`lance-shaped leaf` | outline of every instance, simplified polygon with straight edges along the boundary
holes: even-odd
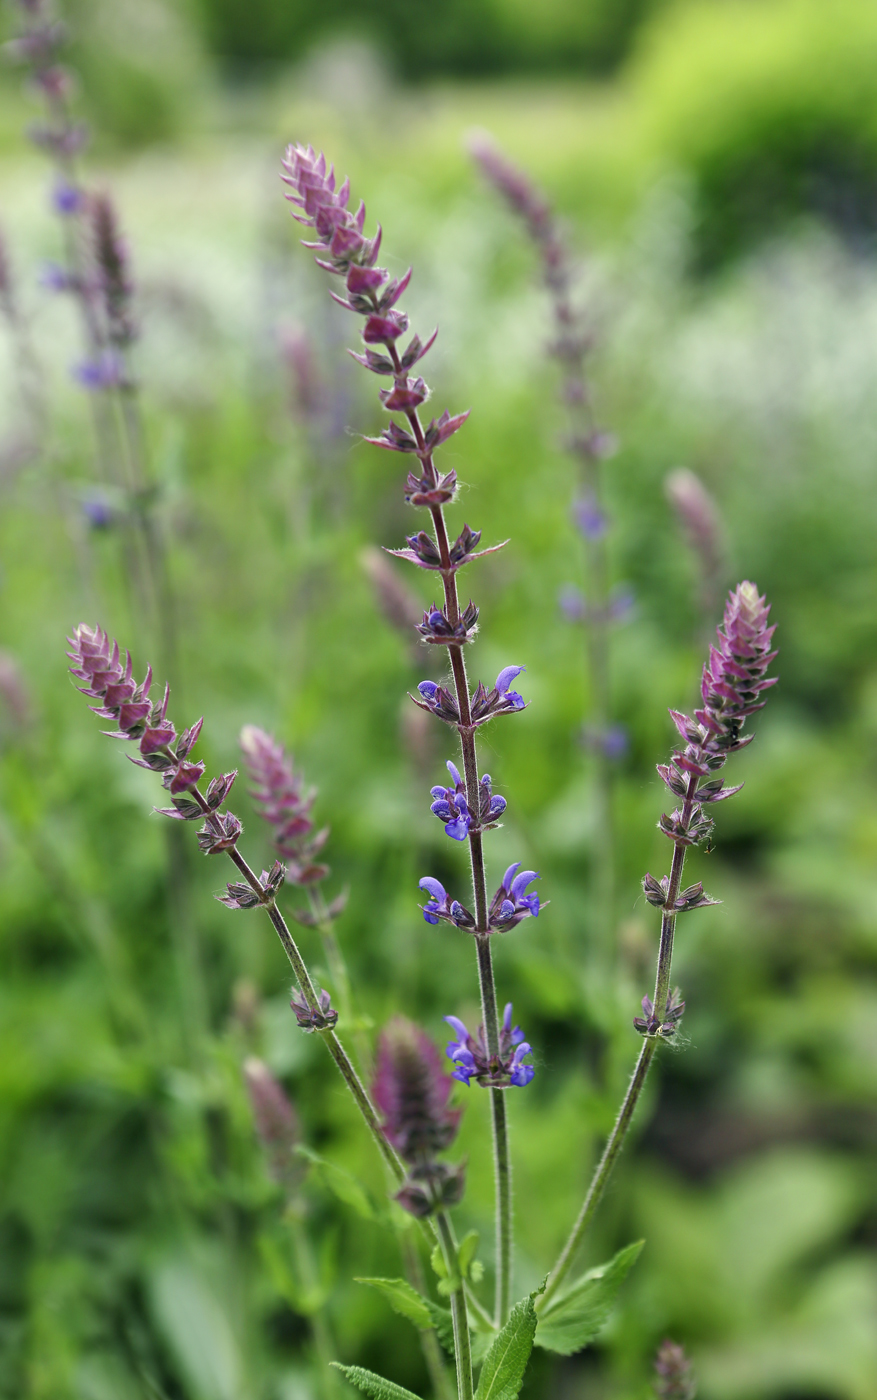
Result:
[[[492,1344],[484,1360],[476,1393],[475,1400],[517,1400],[534,1343],[537,1321],[533,1300],[534,1295],[530,1295],[514,1306],[506,1323]]]
[[[597,1337],[608,1317],[623,1281],[642,1249],[644,1241],[640,1240],[619,1251],[610,1261],[585,1273],[558,1298],[550,1302],[540,1314],[534,1344],[562,1355],[571,1355],[587,1346]]]
[[[414,1393],[376,1374],[356,1366],[345,1366],[333,1361],[332,1366],[341,1372],[349,1383],[374,1400],[420,1400]]]

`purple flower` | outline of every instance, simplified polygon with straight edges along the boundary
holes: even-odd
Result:
[[[373,1089],[375,1102],[382,1116],[385,1136],[407,1162],[414,1164],[431,1158],[452,1144],[458,1130],[462,1110],[448,1107],[452,1086],[451,1077],[444,1073],[439,1052],[421,1029],[403,1018],[397,1017],[381,1032],[378,1041]]]
[[[290,1004],[295,1015],[298,1026],[307,1033],[312,1033],[317,1030],[332,1029],[338,1020],[338,1013],[331,1005],[330,995],[325,989],[321,989],[318,998],[319,1007],[313,1010],[308,1004],[302,993],[294,989]]]
[[[440,882],[433,877],[423,877],[419,882],[419,888],[425,891],[429,896],[427,903],[421,906],[425,922],[434,925],[441,920],[453,923],[457,927],[467,929],[474,928],[475,923],[474,916],[456,900],[452,900]]]
[[[182,821],[204,819],[204,826],[198,834],[199,847],[207,855],[234,848],[241,831],[241,823],[231,812],[219,812],[235,779],[234,771],[211,780],[205,797],[190,793],[203,773],[203,765],[190,763],[189,757],[202,728],[202,719],[178,736],[167,715],[170,692],[166,685],[161,702],[149,699],[153,679],[151,666],[140,684],[134,681],[131,655],[126,652],[123,661],[117,641],[111,641],[105,631],[81,623],[70,638],[71,675],[86,683],[78,688],[84,694],[101,702],[91,708],[102,719],[113,720],[118,728],[104,732],[113,737],[138,743],[140,756],[131,760],[137,765],[161,774],[163,787],[171,793],[172,807],[155,809],[158,814]]]
[[[477,630],[478,609],[471,601],[455,623],[451,623],[443,611],[434,603],[429,610],[424,611],[422,622],[416,625],[416,629],[426,643],[445,645],[462,645],[472,640]]]
[[[499,714],[515,712],[526,707],[526,703],[520,694],[510,689],[511,682],[526,669],[520,666],[508,666],[501,671],[492,689],[488,691],[480,681],[470,700],[472,725],[477,728]],[[415,702],[447,723],[459,725],[460,717],[455,698],[448,689],[432,681],[426,680],[417,685],[421,700]]]
[[[605,535],[607,528],[607,522],[605,514],[600,508],[594,496],[590,495],[575,503],[574,510],[574,518],[579,529],[586,539],[594,541],[601,539]]]
[[[262,1061],[254,1057],[247,1057],[243,1066],[244,1079],[257,1136],[265,1152],[269,1171],[275,1181],[292,1186],[303,1176],[307,1164],[294,1154],[301,1137],[298,1119],[292,1104],[282,1086]]]
[[[514,927],[523,919],[530,916],[537,917],[540,911],[540,900],[537,893],[526,894],[526,886],[539,877],[536,871],[524,871],[519,874],[521,862],[514,862],[506,871],[500,886],[494,896],[489,909],[488,920],[491,929],[502,931],[506,931]]]
[[[52,191],[52,205],[55,212],[63,216],[70,216],[79,212],[83,204],[83,194],[79,188],[62,177],[59,177]]]
[[[683,799],[683,806],[661,817],[659,827],[675,844],[695,845],[709,834],[713,824],[702,806],[724,800],[740,790],[740,786],[726,789],[721,779],[710,779],[710,774],[722,768],[729,754],[749,744],[754,736],[741,734],[745,721],[767,703],[759,697],[777,681],[765,678],[766,669],[777,653],[769,648],[775,628],[767,625],[769,608],[753,583],[746,581],[729,595],[722,624],[717,631],[717,644],[710,649],[710,660],[704,668],[701,691],[703,708],[695,710],[693,717],[671,710],[670,715],[686,745],[675,750],[668,765],[658,765],[657,771],[671,792]]]
[[[323,880],[330,872],[329,867],[317,859],[329,837],[329,827],[315,832],[311,812],[317,790],[305,787],[302,775],[294,770],[293,764],[282,746],[268,732],[249,724],[241,731],[240,742],[253,786],[251,793],[263,817],[272,830],[275,849],[287,864],[288,880],[298,886],[312,886]]]
[[[39,284],[46,290],[57,293],[72,290],[73,280],[66,270],[58,264],[53,262],[47,262],[42,265],[39,276]]]
[[[456,1039],[448,1044],[446,1053],[456,1066],[453,1077],[468,1085],[473,1078],[482,1086],[502,1088],[511,1086],[523,1087],[530,1083],[535,1073],[533,1066],[522,1063],[532,1052],[519,1026],[512,1027],[512,1003],[505,1007],[499,1034],[498,1054],[489,1056],[483,1025],[479,1025],[477,1033],[474,1037],[463,1022],[455,1016],[445,1016],[445,1020],[456,1031]]]
[[[685,1353],[683,1347],[668,1339],[659,1346],[654,1365],[656,1374],[655,1393],[659,1400],[694,1400],[696,1392],[696,1383],[691,1364]]]
[[[442,570],[441,558],[435,541],[424,530],[406,537],[407,549],[399,550],[388,550],[387,552],[413,563],[422,568],[434,570]],[[497,551],[509,541],[480,550],[476,548],[481,539],[481,531],[473,530],[465,523],[462,532],[449,548],[450,564],[450,572],[454,572],[469,561]]]
[[[615,724],[602,730],[590,725],[584,725],[582,732],[582,741],[586,747],[596,752],[602,752],[606,758],[617,761],[626,755],[629,745],[629,738],[627,730],[623,725]]]
[[[73,377],[88,391],[98,391],[116,386],[122,382],[124,375],[123,366],[120,358],[112,349],[101,352],[97,359],[83,362],[73,368]]]
[[[117,514],[113,507],[103,498],[96,496],[85,497],[82,503],[82,511],[90,526],[95,529],[108,529],[114,524],[117,518]]]
[[[449,1108],[448,1103],[453,1084],[451,1076],[444,1073],[440,1057],[434,1045],[419,1027],[398,1016],[384,1029],[379,1037],[373,1091],[374,1100],[381,1114],[384,1134],[411,1169],[395,1199],[416,1218],[428,1215],[437,1207],[455,1205],[462,1197],[465,1181],[465,1166],[455,1168],[437,1161],[437,1154],[451,1145],[457,1134],[462,1110]]]
[[[589,614],[588,604],[580,589],[572,585],[565,585],[560,591],[558,598],[560,609],[567,621],[576,623],[585,621]]]
[[[659,1037],[665,1039],[675,1035],[685,1009],[685,1003],[681,998],[679,989],[675,988],[669,998],[664,1016],[661,1020],[655,1016],[654,1004],[649,996],[643,996],[642,1003],[643,1016],[634,1018],[633,1025],[640,1034],[646,1037]],[[711,904],[716,901],[706,901]]]
[[[473,826],[473,819],[466,797],[466,787],[462,777],[452,761],[448,761],[447,766],[454,783],[453,787],[436,786],[431,789],[431,794],[434,799],[430,809],[445,825],[447,835],[456,840],[464,840]],[[484,774],[480,780],[479,816],[475,825],[475,830],[482,830],[492,826],[508,805],[502,796],[492,794],[490,774]]]

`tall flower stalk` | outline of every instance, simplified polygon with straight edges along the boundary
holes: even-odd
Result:
[[[597,424],[586,366],[594,337],[573,297],[577,271],[560,223],[545,194],[486,138],[478,135],[470,140],[469,150],[487,179],[522,222],[539,256],[543,281],[549,293],[553,326],[548,352],[559,364],[561,375],[560,397],[568,420],[562,443],[576,462],[577,485],[573,516],[584,543],[585,597],[576,588],[564,589],[560,606],[569,620],[584,625],[590,702],[581,738],[593,756],[595,797],[592,882],[597,919],[596,949],[607,970],[615,960],[615,896],[616,868],[613,793],[615,767],[627,744],[624,730],[612,721],[610,650],[611,628],[629,612],[630,598],[623,592],[611,592],[608,542],[610,522],[606,511],[603,462],[615,452],[615,438]]]
[[[263,1150],[269,1175],[282,1190],[284,1199],[284,1220],[288,1227],[299,1287],[305,1300],[315,1359],[319,1366],[318,1391],[326,1400],[334,1400],[336,1390],[331,1364],[336,1351],[330,1322],[325,1304],[320,1297],[318,1270],[307,1222],[307,1204],[302,1190],[306,1168],[303,1159],[295,1153],[301,1137],[297,1113],[282,1087],[262,1060],[249,1055],[243,1064],[243,1073],[256,1133]]]
[[[280,860],[257,876],[238,848],[243,825],[224,805],[238,773],[222,773],[201,790],[205,764],[190,757],[203,727],[203,718],[179,734],[168,716],[169,686],[159,702],[149,698],[153,679],[151,666],[140,684],[134,679],[132,658],[102,631],[80,623],[70,640],[71,674],[82,683],[81,692],[98,703],[91,707],[98,716],[117,726],[106,734],[137,745],[138,755],[132,762],[159,775],[171,805],[155,809],[159,814],[176,821],[204,821],[197,837],[200,850],[208,856],[223,854],[231,860],[242,879],[229,883],[219,901],[232,910],[263,908],[279,938],[299,984],[291,1003],[298,1025],[308,1033],[319,1033],[346,1083],[380,1153],[396,1180],[405,1180],[405,1167],[383,1132],[374,1105],[334,1028],[339,1017],[326,990],[317,990],[276,899],[285,878],[285,869]]]
[[[71,107],[72,77],[61,61],[68,34],[49,0],[16,0],[23,20],[21,33],[8,47],[12,57],[28,68],[32,84],[42,98],[47,120],[30,127],[31,140],[47,153],[54,170],[52,205],[62,228],[64,264],[47,267],[43,280],[49,289],[69,294],[79,309],[85,358],[75,367],[74,376],[89,397],[93,419],[98,478],[121,493],[126,505],[121,515],[99,495],[85,502],[86,518],[99,528],[116,522],[131,529],[132,545],[126,560],[129,587],[138,612],[146,612],[150,643],[159,647],[163,666],[175,677],[177,668],[173,597],[168,575],[165,546],[155,514],[155,488],[150,478],[137,381],[130,354],[140,332],[133,307],[135,290],[127,244],[121,233],[117,212],[108,193],[88,191],[80,173],[79,158],[89,139],[86,125],[75,119]]]
[[[475,944],[487,1072],[478,1079],[490,1089],[496,1196],[496,1320],[501,1325],[507,1317],[511,1298],[512,1254],[511,1168],[505,1090],[516,1082],[510,1069],[514,1057],[503,1049],[490,935],[540,911],[537,895],[524,898],[524,888],[536,875],[529,871],[524,882],[513,866],[491,902],[488,893],[483,838],[498,813],[492,803],[489,776],[479,774],[475,730],[497,715],[523,709],[524,701],[510,686],[523,667],[506,667],[489,690],[480,682],[471,695],[463,649],[475,636],[479,609],[471,602],[462,608],[457,587],[457,571],[479,554],[480,533],[466,526],[452,544],[443,510],[454,498],[457,482],[454,469],[442,474],[435,465],[434,454],[465,422],[469,411],[422,422],[419,411],[430,393],[422,377],[411,373],[431,348],[435,333],[424,343],[416,333],[402,350],[399,343],[409,328],[408,316],[396,307],[410,281],[411,269],[399,280],[377,265],[382,236],[380,226],[372,239],[365,236],[365,204],[354,213],[348,210],[349,180],[337,187],[333,169],[309,147],[290,146],[284,161],[284,180],[290,187],[294,218],[315,230],[316,238],[304,245],[316,249],[318,265],[344,281],[344,294],[331,293],[338,303],[363,318],[363,353],[350,353],[367,369],[391,382],[379,395],[385,410],[404,419],[404,428],[394,417],[373,444],[406,456],[410,464],[405,491],[406,502],[429,513],[433,535],[422,530],[408,537],[407,548],[393,552],[441,578],[443,602],[426,610],[419,631],[425,643],[447,647],[451,671],[450,688],[431,681],[420,682],[418,704],[458,732],[463,773],[452,766],[453,789],[441,788],[432,810],[444,820],[449,836],[468,842],[474,907],[471,911],[447,895],[440,883],[427,876],[420,884],[431,896],[423,911],[428,923],[444,919],[471,933]]]
[[[672,957],[678,915],[719,902],[706,895],[700,882],[683,889],[682,880],[686,851],[706,839],[714,826],[707,809],[739,792],[742,784],[729,788],[716,776],[730,755],[751,743],[754,736],[741,734],[747,718],[763,707],[762,694],[777,681],[764,675],[776,652],[771,649],[774,627],[768,625],[769,607],[753,583],[745,581],[730,593],[716,640],[703,671],[701,690],[702,706],[691,716],[671,709],[670,714],[682,740],[668,763],[658,765],[657,772],[680,805],[661,816],[658,826],[674,847],[669,874],[659,880],[647,872],[642,883],[647,902],[661,911],[661,928],[654,994],[643,998],[641,1015],[633,1022],[644,1043],[617,1119],[592,1179],[578,1218],[550,1276],[539,1306],[545,1308],[567,1277],[617,1161],[658,1045],[676,1035],[686,1004],[671,986]]]

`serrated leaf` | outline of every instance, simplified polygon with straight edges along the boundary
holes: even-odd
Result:
[[[422,1332],[434,1328],[440,1342],[450,1356],[454,1356],[454,1324],[450,1308],[442,1308],[430,1298],[425,1298],[403,1278],[357,1278],[354,1283],[363,1283],[383,1294],[393,1311],[404,1317]]]
[[[452,1314],[450,1309],[445,1308],[427,1299],[427,1305],[430,1312],[431,1321],[439,1341],[446,1352],[453,1357],[455,1353],[455,1349]]]
[[[317,1168],[318,1173],[324,1184],[335,1196],[345,1204],[353,1208],[361,1218],[371,1221],[377,1220],[379,1216],[365,1188],[357,1179],[341,1168],[325,1159],[311,1149],[301,1144],[294,1150]]]
[[[420,1330],[427,1330],[433,1326],[428,1303],[407,1281],[398,1278],[394,1279],[367,1277],[358,1277],[354,1281],[371,1287],[383,1294],[395,1312],[409,1320]]]
[[[537,1323],[532,1294],[514,1306],[506,1323],[492,1344],[485,1358],[478,1383],[475,1400],[516,1400],[533,1347]]]
[[[641,1252],[645,1241],[640,1240],[622,1249],[610,1261],[585,1273],[562,1295],[548,1304],[540,1315],[535,1338],[536,1345],[562,1355],[571,1355],[587,1346],[597,1337],[608,1317],[624,1279]]]
[[[340,1371],[352,1385],[374,1400],[420,1400],[414,1393],[376,1374],[356,1366],[346,1366],[333,1361],[332,1366]]]

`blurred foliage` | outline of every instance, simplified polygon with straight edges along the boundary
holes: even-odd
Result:
[[[352,327],[301,250],[276,186],[276,156],[289,135],[325,143],[383,225],[393,268],[416,264],[407,306],[418,329],[442,328],[429,365],[437,406],[474,410],[445,456],[467,485],[452,518],[513,542],[466,579],[484,611],[471,665],[489,679],[507,662],[525,663],[528,711],[487,731],[484,758],[510,808],[488,851],[492,872],[524,858],[552,903],[537,922],[496,942],[499,985],[538,1052],[534,1086],[510,1100],[515,1162],[519,1292],[537,1285],[565,1234],[638,1047],[629,1021],[652,976],[657,924],[638,891],[642,870],[667,867],[656,823],[664,792],[652,768],[673,742],[665,706],[691,704],[703,655],[695,573],[663,495],[665,473],[685,462],[716,496],[729,540],[729,581],[752,576],[774,601],[782,680],[735,770],[745,790],[719,813],[715,852],[689,864],[723,906],[690,915],[678,941],[688,1043],[662,1057],[584,1263],[595,1265],[640,1236],[647,1242],[598,1348],[577,1358],[538,1357],[526,1398],[645,1400],[652,1350],[668,1332],[692,1351],[705,1400],[872,1400],[876,1391],[877,1077],[877,493],[877,269],[831,233],[812,226],[693,286],[704,208],[695,137],[721,125],[704,96],[684,146],[677,120],[711,50],[662,87],[667,54],[653,38],[625,87],[473,87],[402,93],[341,49],[259,95],[234,91],[216,109],[216,136],[108,169],[131,246],[144,332],[139,361],[183,644],[170,712],[180,725],[206,714],[203,753],[211,771],[234,766],[243,722],[273,727],[320,788],[317,818],[331,822],[332,892],[349,883],[352,897],[339,926],[366,1025],[402,1006],[440,1040],[444,1013],[477,1013],[469,943],[419,918],[417,880],[427,870],[459,890],[465,863],[426,809],[449,748],[448,735],[413,729],[406,693],[434,664],[384,619],[359,562],[365,545],[399,544],[412,519],[400,500],[398,461],[357,441],[381,421],[371,382],[343,355]],[[291,1024],[286,966],[267,921],[215,904],[226,873],[188,849],[181,900],[150,780],[109,743],[64,674],[62,634],[81,617],[104,622],[145,662],[142,610],[128,583],[124,530],[89,528],[80,506],[95,484],[89,412],[67,374],[79,351],[72,307],[37,286],[41,260],[59,255],[37,156],[8,155],[23,104],[4,107],[4,232],[49,406],[41,455],[26,462],[9,451],[17,416],[13,339],[2,331],[0,738],[0,1394],[13,1400],[322,1400],[308,1316],[323,1289],[338,1356],[428,1393],[415,1333],[354,1276],[399,1275],[379,1166],[321,1046]],[[486,126],[548,185],[587,259],[581,293],[594,313],[598,416],[621,437],[609,474],[614,578],[634,586],[638,616],[614,638],[614,708],[632,738],[617,781],[621,987],[607,990],[591,967],[588,893],[594,816],[588,760],[576,737],[587,688],[580,633],[561,621],[556,598],[580,567],[553,366],[544,360],[545,304],[521,235],[468,169],[459,138],[474,123]],[[317,1293],[298,1279],[292,1222],[254,1140],[240,1064],[258,1052],[293,1095],[310,1150],[303,1219],[316,1255]],[[490,1275],[492,1188],[484,1095],[459,1091],[470,1177],[459,1226],[477,1229]],[[312,351],[317,407],[306,414],[281,348],[303,326]],[[269,847],[240,782],[232,804],[246,822],[244,852],[257,865]],[[168,92],[184,106],[192,94],[168,45]],[[399,576],[424,606],[431,587],[399,566]],[[76,59],[85,69],[99,37],[89,29]],[[303,929],[305,954],[319,967],[318,940]]]
[[[305,0],[200,0],[207,42],[215,53],[238,64],[274,62],[299,58],[316,41],[340,34],[374,42],[399,77],[414,83],[439,74],[464,75],[573,69],[596,72],[614,65],[625,52],[637,24],[657,0],[550,0],[536,9],[522,0],[384,0],[379,6],[365,7],[354,0],[331,0],[319,6]]]
[[[673,6],[640,35],[634,69],[656,144],[663,154],[690,171],[696,184],[697,250],[700,265],[710,268],[796,217],[808,215],[831,221],[851,242],[871,244],[877,229],[877,13],[869,0],[838,0],[829,6],[818,0],[700,0]]]

